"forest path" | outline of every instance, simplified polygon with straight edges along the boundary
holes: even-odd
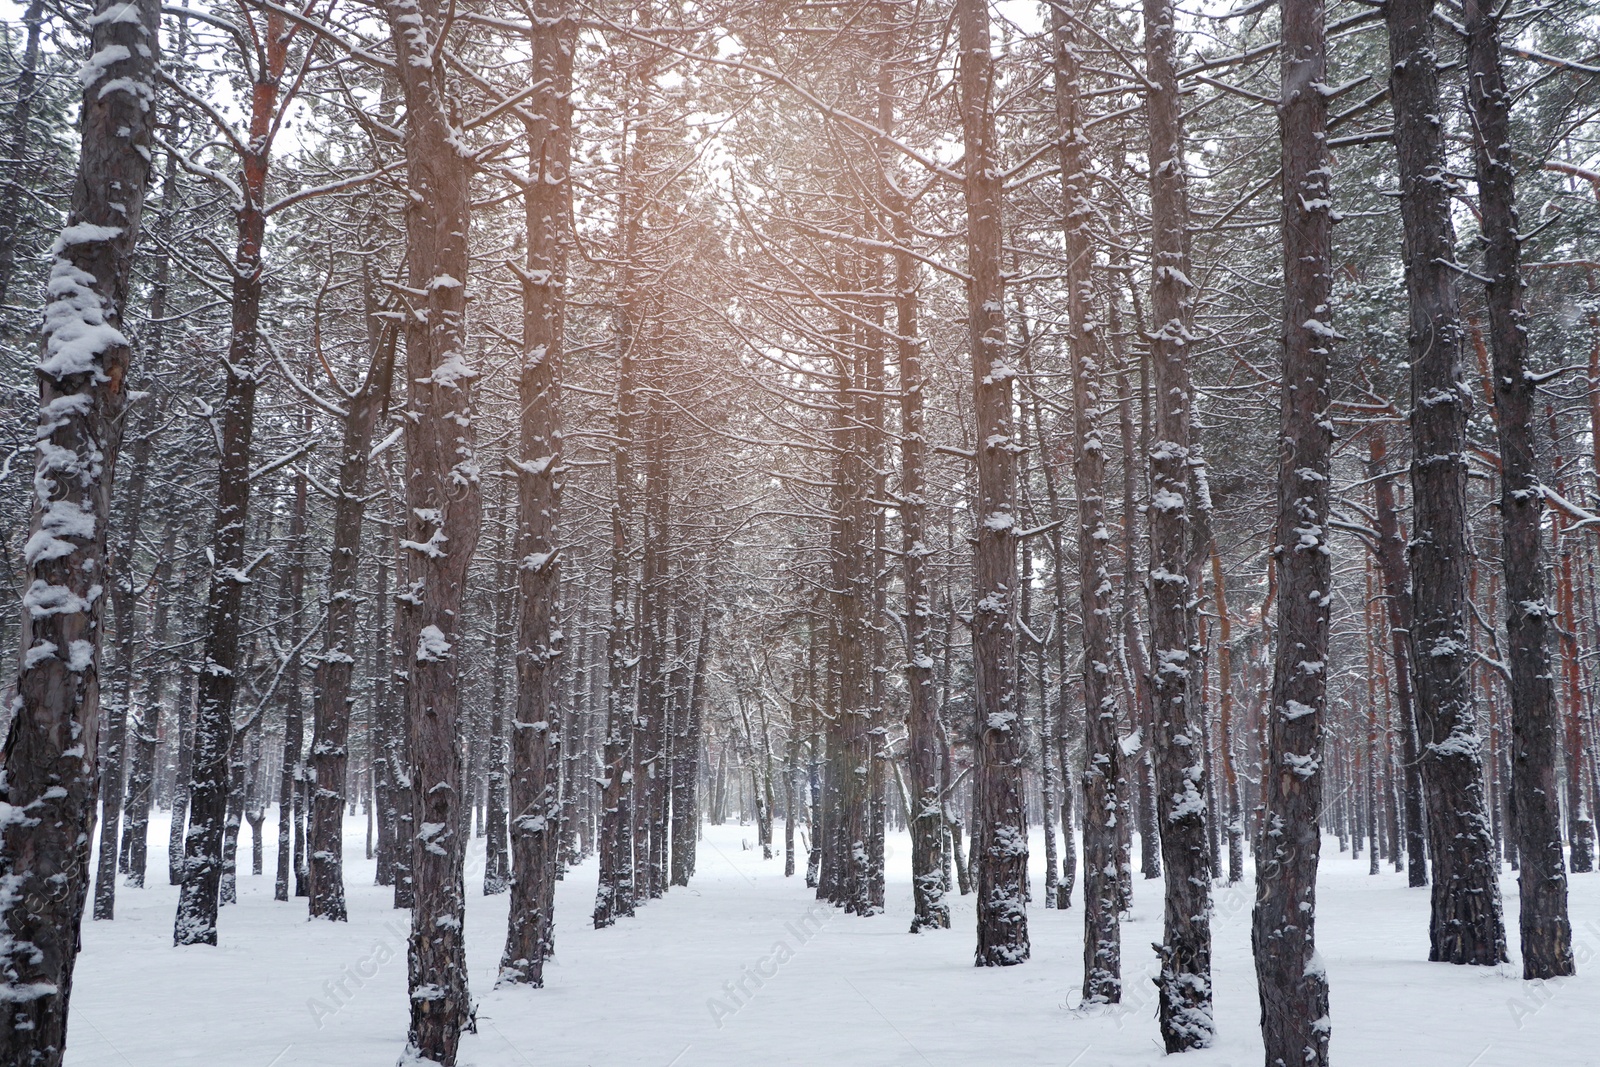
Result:
[[[800,878],[784,879],[782,858],[761,860],[753,826],[705,826],[696,879],[603,932],[589,926],[596,866],[578,867],[558,889],[556,948],[543,991],[492,988],[505,928],[507,896],[481,896],[482,839],[474,840],[468,861],[467,951],[480,1031],[462,1043],[461,1062],[486,1067],[704,1067],[708,1065],[862,1067],[1090,1067],[1166,1063],[1155,1027],[1150,943],[1160,935],[1160,900],[1156,885],[1135,876],[1135,909],[1123,929],[1125,1004],[1091,1013],[1075,1011],[1081,979],[1082,911],[1029,910],[1034,957],[1024,966],[989,971],[972,967],[973,898],[954,898],[952,931],[910,936],[909,838],[889,834],[887,915],[861,920],[817,905]],[[346,821],[350,923],[309,923],[304,900],[273,902],[270,846],[264,876],[240,878],[240,902],[221,913],[221,948],[171,946],[175,888],[118,889],[116,920],[86,923],[72,1001],[68,1067],[391,1067],[402,1048],[405,1025],[404,914],[393,911],[364,854],[365,820]],[[1361,1067],[1495,1067],[1600,1064],[1600,874],[1572,877],[1572,909],[1580,975],[1540,985],[1520,982],[1518,964],[1487,970],[1425,963],[1427,896],[1388,870],[1375,877],[1326,838],[1318,905],[1318,939],[1331,978],[1334,1062]],[[1254,979],[1249,950],[1250,883],[1216,890],[1216,1048],[1184,1056],[1184,1067],[1254,1067],[1262,1060]],[[1505,870],[1506,913],[1515,938],[1516,876]],[[1034,831],[1034,886],[1042,886],[1042,836]],[[151,881],[165,882],[164,853],[152,852]],[[166,819],[152,818],[151,841],[166,842]]]

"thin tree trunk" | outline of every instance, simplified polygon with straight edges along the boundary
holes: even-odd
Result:
[[[786,750],[784,770],[784,842],[785,878],[793,877],[796,870],[795,836],[796,822],[798,755],[798,732],[792,729]]]
[[[301,816],[301,792],[304,776],[304,716],[298,683],[299,663],[291,663],[287,674],[283,708],[284,737],[278,794],[279,808],[274,900],[287,901],[292,889],[296,896],[306,896],[307,889],[302,869],[303,841]],[[301,545],[304,536],[308,503],[308,486],[303,476],[297,473],[294,483],[289,523],[289,557],[281,575],[278,595],[280,615],[289,619],[289,639],[295,649],[290,655],[297,659],[301,636],[300,610],[303,594],[303,556]]]
[[[1383,808],[1392,808],[1390,794],[1379,792],[1384,780],[1378,770],[1380,760],[1386,758],[1387,746],[1381,741],[1380,718],[1386,695],[1382,658],[1377,639],[1381,624],[1381,616],[1377,606],[1373,569],[1369,558],[1365,570],[1366,598],[1362,619],[1366,623],[1365,646],[1367,717],[1367,756],[1368,772],[1365,784],[1368,794],[1369,875],[1380,874],[1380,828],[1383,824]],[[1396,843],[1391,835],[1386,846],[1393,849]]]
[[[149,813],[155,776],[155,753],[158,740],[165,681],[164,662],[152,667],[141,712],[133,731],[134,757],[129,776],[126,806],[128,825],[123,838],[129,887],[143,888],[147,866]],[[167,305],[170,291],[171,258],[161,250],[155,264],[146,341],[152,363],[159,363],[165,350]],[[178,524],[171,522],[167,526],[162,553],[156,562],[153,580],[153,616],[150,643],[157,648],[165,644],[170,599],[168,593]],[[154,225],[159,237],[168,239],[178,208],[177,154],[168,153],[163,176],[161,211]],[[174,804],[175,825],[182,826],[183,820]],[[185,38],[180,34],[180,51]]]
[[[670,427],[663,394],[653,389],[646,397],[647,440],[644,463],[642,552],[639,605],[640,629],[638,653],[639,713],[634,725],[634,882],[637,899],[646,900],[662,896],[665,880],[660,847],[665,831],[665,755],[668,711],[667,578],[669,572],[670,492],[667,449]],[[663,353],[657,352],[649,379],[664,380]]]
[[[940,766],[937,713],[932,686],[934,665],[928,640],[932,606],[929,590],[928,561],[933,552],[926,542],[926,490],[927,444],[922,358],[918,321],[917,264],[909,249],[911,221],[903,195],[897,183],[885,180],[881,189],[895,246],[893,255],[894,349],[900,389],[900,493],[901,561],[906,643],[907,729],[906,760],[910,794],[908,824],[912,848],[913,914],[909,931],[949,928],[948,886],[944,872]],[[899,67],[887,59],[880,65],[878,85],[879,122],[887,130],[894,129]],[[891,40],[899,18],[891,5],[879,4],[878,13]]]
[[[280,764],[278,798],[277,858],[273,899],[286,902],[289,898],[293,857],[292,848],[293,818],[297,773],[303,747],[303,724],[298,711],[298,703],[291,694],[286,701],[283,750]],[[285,591],[281,598],[287,602],[287,577],[285,577]]]
[[[502,512],[506,532],[497,552],[493,597],[494,611],[494,632],[492,646],[489,745],[487,757],[487,822],[483,891],[484,896],[497,895],[509,889],[510,877],[507,764],[505,686],[506,673],[502,666],[511,656],[513,613],[517,598],[512,576],[515,565],[511,552],[518,531],[508,500]]]
[[[151,403],[147,400],[131,455],[120,540],[108,563],[111,603],[117,633],[110,680],[111,699],[106,702],[104,745],[101,758],[101,815],[99,855],[92,914],[95,920],[113,919],[125,777],[128,724],[133,695],[134,661],[138,644],[138,542],[142,525],[145,488],[150,464],[156,420]]]
[[[308,511],[308,484],[303,472],[296,472],[294,484],[294,501],[289,528],[291,547],[288,557],[286,592],[289,638],[294,649],[286,680],[284,716],[287,723],[292,720],[296,737],[304,741],[305,713],[299,681],[302,670],[299,651],[303,637],[303,616],[306,561],[305,541]],[[307,854],[307,818],[310,807],[311,775],[304,753],[297,746],[292,788],[291,820],[292,834],[292,862],[295,897],[310,897],[309,858]],[[309,432],[310,421],[308,416],[305,426]]]
[[[1122,564],[1123,568],[1121,595],[1122,651],[1131,723],[1141,738],[1138,754],[1119,781],[1119,788],[1132,785],[1120,799],[1124,810],[1134,806],[1140,838],[1141,870],[1147,880],[1160,877],[1160,845],[1148,772],[1153,716],[1153,697],[1145,648],[1138,620],[1138,507],[1138,460],[1132,408],[1133,391],[1121,339],[1122,321],[1117,300],[1111,299],[1109,321],[1111,342],[1117,365],[1119,443],[1123,467],[1121,513]],[[1131,870],[1119,871],[1120,878],[1131,886]],[[1124,892],[1123,907],[1131,906],[1131,892]]]
[[[130,888],[143,888],[148,864],[148,827],[155,782],[155,760],[166,689],[167,665],[159,660],[148,669],[139,716],[132,731],[133,760],[128,779],[125,842],[127,883]],[[170,522],[167,528],[152,584],[152,618],[149,639],[151,647],[160,648],[167,642],[172,564],[176,546],[177,522]]]
[[[14,82],[16,103],[8,122],[5,157],[8,164],[4,195],[0,197],[0,307],[8,302],[22,226],[22,207],[27,203],[33,166],[27,157],[33,116],[34,99],[37,92],[41,32],[45,10],[43,0],[32,0],[22,16],[26,37],[21,63]]]
[[[606,719],[602,761],[599,875],[593,921],[596,929],[612,925],[619,916],[634,914],[635,898],[631,790],[632,755],[631,748],[636,692],[628,620],[632,570],[627,533],[632,510],[632,455],[638,399],[636,377],[642,324],[628,260],[633,254],[638,226],[637,205],[626,204],[629,216],[624,224],[624,264],[618,315],[618,365],[612,448],[613,495],[610,518],[610,595],[607,628]]]
[[[128,779],[127,808],[128,827],[124,832],[122,869],[128,872],[129,887],[143,888],[148,856],[148,818],[155,772],[154,763],[166,672],[159,665],[153,669],[147,685],[144,703],[133,731],[134,757]],[[146,328],[146,349],[153,364],[159,365],[165,350],[167,305],[170,290],[171,260],[164,250],[157,253],[150,302],[150,320]],[[165,643],[168,603],[167,586],[171,579],[173,554],[176,542],[176,523],[169,523],[161,557],[157,560],[153,582],[155,602],[151,641],[157,648]],[[161,211],[153,227],[161,238],[168,238],[178,207],[177,155],[168,152],[163,177]],[[185,820],[180,816],[174,820],[179,827]],[[153,433],[154,426],[146,426],[145,434]],[[180,30],[180,52],[185,38]]]
[[[704,664],[702,657],[706,637],[695,638],[692,623],[690,591],[687,585],[691,572],[680,567],[678,593],[675,606],[676,656],[680,663],[679,680],[674,685],[677,708],[673,719],[671,827],[669,884],[685,886],[691,876],[698,818],[696,796],[699,773],[700,738],[696,708],[696,690]],[[709,619],[705,613],[701,625],[703,631]]]
[[[253,876],[260,876],[263,871],[262,829],[265,815],[261,795],[262,752],[263,748],[261,732],[258,726],[250,732],[248,743],[248,758],[243,799],[244,803],[243,817],[251,829],[251,867]]]
[[[192,772],[193,734],[193,715],[196,690],[194,673],[186,670],[181,673],[173,742],[178,746],[174,769],[173,796],[168,847],[169,885],[181,885],[183,869],[183,846],[186,830],[190,780]]]
[[[1391,637],[1395,700],[1402,745],[1403,802],[1409,887],[1428,885],[1427,843],[1415,704],[1412,690],[1411,647],[1409,640],[1412,610],[1409,568],[1397,512],[1392,478],[1386,475],[1386,438],[1380,430],[1369,435],[1368,478],[1373,480],[1375,509],[1380,539],[1376,552]]]
[[[247,582],[245,552],[251,487],[250,468],[258,376],[259,325],[264,274],[263,249],[266,225],[266,183],[289,37],[283,15],[268,13],[262,37],[270,43],[252,86],[248,139],[240,155],[242,201],[235,207],[236,243],[231,295],[231,324],[219,434],[222,443],[211,542],[213,566],[206,607],[203,644],[204,669],[199,674],[190,806],[190,826],[186,835],[183,879],[174,927],[174,944],[217,944],[216,928],[229,794],[229,754],[233,746],[232,712],[237,689],[244,595]]]
[[[359,608],[358,581],[370,449],[379,414],[387,408],[398,329],[391,326],[369,329],[370,358],[363,382],[347,399],[333,526],[333,539],[326,590],[328,608],[323,645],[313,672],[313,733],[308,781],[312,784],[308,840],[310,917],[346,921],[342,834],[347,788],[348,745]],[[369,294],[366,320],[372,324],[376,308]]]
[[[221,876],[219,881],[218,906],[237,903],[237,847],[245,806],[245,765],[242,753],[242,744],[248,735],[241,733],[235,735],[227,757],[227,793],[223,828]]]
[[[824,849],[820,895],[852,914],[872,915],[871,848],[872,747],[870,736],[875,710],[872,675],[874,640],[871,619],[876,582],[873,564],[873,536],[868,499],[873,497],[872,456],[877,437],[867,401],[870,342],[864,345],[849,319],[840,312],[831,353],[834,396],[829,410],[833,465],[830,506],[831,518],[832,653],[834,714],[826,716],[827,757]],[[848,275],[842,263],[836,265],[837,284],[844,290],[863,288],[869,283]]]

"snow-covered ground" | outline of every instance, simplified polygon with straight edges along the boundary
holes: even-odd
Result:
[[[602,932],[588,924],[597,871],[592,861],[570,875],[557,892],[557,958],[546,970],[547,988],[494,990],[493,979],[504,935],[507,897],[481,897],[482,841],[469,854],[467,946],[479,1032],[463,1039],[462,1062],[486,1067],[692,1067],[706,1065],[840,1067],[1154,1064],[1164,1059],[1154,1020],[1152,943],[1160,933],[1160,883],[1136,879],[1134,913],[1123,926],[1125,1001],[1119,1008],[1076,1011],[1081,976],[1082,912],[1029,909],[1033,959],[1008,970],[973,968],[973,898],[955,898],[953,930],[909,936],[909,844],[903,834],[889,838],[888,914],[860,920],[817,905],[800,878],[784,879],[781,859],[761,861],[753,827],[706,827],[695,880]],[[273,902],[270,846],[265,876],[240,878],[240,903],[222,911],[220,948],[171,945],[176,890],[165,884],[165,821],[152,824],[152,887],[118,890],[116,921],[85,923],[72,1001],[67,1064],[130,1067],[389,1067],[401,1051],[406,1027],[404,913],[395,913],[364,855],[364,819],[347,823],[350,923],[309,923],[304,900]],[[1574,979],[1524,984],[1516,961],[1516,885],[1509,869],[1502,880],[1514,963],[1493,970],[1426,963],[1427,895],[1389,871],[1376,877],[1326,841],[1318,906],[1318,942],[1332,982],[1333,1056],[1339,1064],[1468,1067],[1600,1064],[1600,873],[1572,877],[1572,912],[1581,974]],[[1216,1048],[1184,1056],[1183,1065],[1259,1065],[1262,1057],[1249,940],[1250,885],[1217,889],[1215,978],[1219,1036]],[[1035,834],[1035,885],[1042,876],[1042,841]]]

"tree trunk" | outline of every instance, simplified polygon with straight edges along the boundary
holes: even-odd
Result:
[[[1232,618],[1227,603],[1226,584],[1220,550],[1214,536],[1210,545],[1213,592],[1218,621],[1217,663],[1218,667],[1219,751],[1223,769],[1225,802],[1227,806],[1228,885],[1236,885],[1243,879],[1243,828],[1239,786],[1234,754],[1232,642]]]
[[[186,836],[183,880],[174,927],[175,944],[214,944],[229,791],[229,754],[233,746],[232,712],[237,687],[246,573],[245,544],[249,516],[251,451],[258,375],[257,362],[264,265],[268,170],[290,37],[283,16],[269,12],[261,37],[269,43],[252,85],[248,139],[240,155],[242,200],[235,206],[236,242],[231,297],[231,325],[219,435],[222,443],[211,544],[213,566],[205,616],[203,646],[204,666],[199,677],[190,804],[190,826]]]
[[[1154,710],[1147,658],[1138,618],[1138,517],[1140,513],[1137,478],[1141,465],[1136,459],[1137,449],[1132,412],[1133,391],[1128,371],[1128,360],[1121,341],[1122,321],[1117,300],[1111,299],[1109,324],[1117,371],[1119,441],[1123,470],[1121,511],[1123,572],[1121,593],[1122,653],[1130,723],[1140,738],[1138,753],[1119,781],[1129,795],[1119,797],[1125,812],[1130,806],[1135,809],[1141,849],[1141,870],[1146,880],[1160,877],[1160,836],[1154,816],[1154,798],[1150,790],[1149,759]],[[1131,888],[1131,870],[1122,870],[1119,875]],[[1131,891],[1124,894],[1123,907],[1131,906]],[[1140,432],[1148,445],[1147,425]]]
[[[148,825],[155,784],[155,761],[166,689],[167,665],[160,660],[149,668],[145,683],[140,713],[133,729],[133,760],[128,779],[126,806],[127,818],[125,841],[127,884],[133,888],[143,888],[148,864]],[[152,584],[152,621],[149,640],[152,647],[161,648],[167,642],[172,564],[176,547],[177,522],[170,522],[167,528]]]
[[[1586,751],[1583,723],[1585,699],[1580,660],[1583,656],[1580,641],[1581,618],[1577,608],[1577,584],[1574,579],[1574,548],[1566,529],[1569,520],[1558,510],[1552,516],[1551,537],[1558,560],[1553,576],[1556,584],[1554,603],[1556,617],[1567,621],[1558,629],[1561,650],[1560,663],[1565,698],[1565,735],[1566,837],[1570,852],[1570,865],[1573,873],[1587,873],[1593,869],[1594,834],[1592,818],[1584,797],[1585,767],[1591,762]],[[1552,465],[1557,472],[1554,489],[1565,497],[1565,484],[1559,473],[1564,463],[1559,445],[1555,451]],[[1547,412],[1552,431],[1557,429],[1554,405],[1546,404]]]
[[[1399,168],[1404,263],[1410,318],[1408,338],[1411,393],[1413,532],[1408,548],[1413,594],[1409,640],[1417,701],[1421,766],[1434,871],[1429,960],[1492,965],[1506,958],[1497,871],[1483,794],[1481,760],[1470,692],[1470,643],[1467,627],[1467,419],[1471,396],[1462,379],[1462,340],[1455,244],[1450,212],[1454,184],[1447,174],[1436,55],[1431,28],[1433,0],[1391,0],[1385,7],[1390,53],[1390,95]]]
[[[153,0],[128,5],[95,4],[80,121],[81,146],[69,217],[53,251],[49,303],[45,308],[39,369],[40,406],[30,536],[23,550],[30,584],[23,596],[22,660],[0,775],[0,801],[29,817],[7,819],[0,829],[0,881],[6,885],[6,903],[0,913],[0,969],[7,983],[0,1018],[0,1062],[53,1067],[63,1058],[72,977],[85,899],[97,782],[98,671],[111,492],[125,407],[130,344],[121,330],[149,167],[159,15]]]
[[[1017,445],[1013,423],[1015,370],[1007,364],[1002,257],[1002,186],[991,96],[993,81],[988,4],[981,0],[957,0],[955,12],[960,52],[959,97],[965,155],[964,193],[968,239],[967,310],[976,425],[977,509],[979,520],[973,553],[975,602],[972,629],[976,739],[973,830],[977,856],[977,966],[1010,966],[1024,961],[1031,955],[1025,907],[1028,853],[1023,795],[1023,771],[1027,747],[1017,676],[1016,621],[1016,491]]]
[[[183,872],[183,845],[185,837],[193,750],[193,716],[196,693],[195,674],[186,668],[181,675],[177,705],[177,714],[173,732],[177,751],[174,770],[173,797],[168,847],[169,885],[181,885]]]
[[[561,813],[558,775],[551,773],[551,736],[561,714],[557,670],[563,646],[557,614],[560,573],[556,530],[563,476],[560,393],[564,340],[568,234],[572,67],[577,28],[568,0],[535,0],[531,77],[538,90],[528,104],[529,157],[537,162],[524,193],[528,267],[523,276],[523,347],[519,383],[521,435],[518,477],[516,712],[512,730],[510,800],[511,894],[507,935],[498,980],[543,986],[542,966],[552,947],[554,894]]]
[[[155,777],[155,754],[158,741],[166,675],[164,660],[152,667],[146,682],[143,704],[134,731],[133,763],[129,774],[126,806],[128,825],[123,839],[129,887],[143,888],[147,866],[149,813]],[[172,578],[172,562],[176,546],[177,522],[169,522],[153,578],[153,617],[150,638],[153,646],[165,645],[170,599],[167,591]],[[167,304],[170,290],[171,259],[163,250],[155,263],[146,343],[152,362],[159,362],[165,349]],[[168,153],[162,187],[162,209],[154,225],[160,237],[168,238],[178,207],[177,155]],[[185,821],[174,803],[175,825],[181,827]],[[180,479],[181,465],[173,474]]]
[[[408,950],[410,1005],[409,1056],[452,1067],[470,1010],[463,939],[463,785],[459,687],[465,629],[462,617],[468,571],[479,535],[481,508],[472,386],[477,373],[467,360],[466,287],[469,272],[470,170],[441,53],[451,14],[435,0],[385,0],[405,106],[404,144],[407,164],[406,298],[416,312],[405,317],[406,376],[409,383],[406,429],[406,516],[403,528],[403,603],[400,647],[407,663],[406,718],[413,826],[409,844],[414,894]]]
[[[219,881],[218,906],[237,903],[237,846],[245,805],[245,769],[241,742],[245,741],[247,734],[236,734],[227,756],[227,792],[223,828],[221,873]]]
[[[190,826],[186,835],[183,881],[174,929],[175,944],[217,944],[216,923],[228,789],[228,753],[233,741],[232,712],[237,683],[245,574],[245,541],[250,490],[249,473],[257,380],[255,366],[262,280],[261,247],[266,222],[259,203],[247,203],[239,212],[238,268],[233,283],[233,328],[227,362],[226,389],[220,413],[223,448],[219,470],[211,549],[214,562],[205,617],[203,646],[204,666],[199,676],[190,800]]]
[[[1281,5],[1281,222],[1284,287],[1281,327],[1281,431],[1273,566],[1277,572],[1277,624],[1266,765],[1262,769],[1263,813],[1268,826],[1256,856],[1257,888],[1251,931],[1267,1067],[1317,1067],[1327,1064],[1331,1028],[1327,978],[1315,945],[1316,880],[1321,840],[1319,817],[1323,791],[1323,733],[1328,720],[1327,687],[1332,572],[1329,527],[1332,426],[1328,416],[1330,355],[1336,335],[1331,322],[1332,264],[1331,158],[1326,143],[1327,122],[1325,12],[1321,1],[1285,0]]]
[[[102,753],[100,791],[102,804],[99,854],[92,915],[95,920],[113,919],[125,777],[128,724],[133,695],[134,661],[138,645],[138,542],[141,529],[145,490],[156,423],[152,402],[147,399],[130,459],[126,504],[122,517],[121,538],[108,563],[111,605],[117,629],[111,676],[111,699],[106,703],[104,748]]]
[[[874,718],[872,607],[876,582],[872,564],[873,536],[868,499],[873,496],[872,455],[877,437],[866,398],[869,357],[851,322],[842,312],[832,338],[832,388],[829,437],[832,447],[830,587],[832,594],[831,628],[834,713],[825,717],[827,769],[820,896],[852,914],[869,915],[874,911],[871,895],[871,849],[872,746],[869,737]],[[860,289],[868,283],[848,276],[842,265],[834,270],[840,290]]]
[[[690,673],[685,709],[675,720],[675,728],[680,731],[677,743],[682,764],[674,769],[671,884],[687,885],[695,870],[697,835],[700,820],[697,800],[702,740],[702,707],[705,697],[712,626],[710,593],[714,575],[708,566],[692,669]],[[680,654],[687,655],[687,636]]]
[[[490,719],[487,759],[486,814],[488,825],[486,834],[483,894],[489,896],[508,891],[510,882],[509,834],[507,805],[508,801],[505,683],[504,663],[511,658],[513,615],[518,594],[512,577],[516,565],[511,553],[518,533],[510,502],[506,500],[502,511],[505,533],[497,552],[493,595],[494,628],[491,646]]]
[[[1111,683],[1115,661],[1111,617],[1112,588],[1107,563],[1110,534],[1105,525],[1105,449],[1099,428],[1107,415],[1101,399],[1100,339],[1094,330],[1090,179],[1079,99],[1079,26],[1061,6],[1052,6],[1054,91],[1062,176],[1069,355],[1072,369],[1074,478],[1077,494],[1079,587],[1083,649],[1084,763],[1080,778],[1083,795],[1084,1003],[1098,1004],[1121,1002],[1120,892],[1117,857],[1119,759],[1117,702]]]
[[[1168,1053],[1212,1045],[1214,1034],[1211,987],[1210,868],[1206,823],[1206,784],[1200,723],[1191,719],[1190,700],[1198,693],[1195,607],[1198,590],[1190,589],[1187,535],[1190,522],[1190,412],[1193,398],[1188,365],[1194,294],[1189,275],[1189,218],[1180,95],[1175,64],[1174,0],[1144,0],[1147,76],[1153,89],[1146,93],[1152,223],[1152,331],[1150,343],[1154,405],[1153,439],[1150,444],[1149,568],[1155,773],[1166,883],[1164,934],[1160,947],[1159,1021]]]
[[[308,503],[308,482],[299,472],[294,479],[288,529],[290,545],[280,578],[278,611],[288,621],[288,639],[291,644],[291,662],[287,670],[283,704],[284,740],[280,775],[277,859],[274,892],[276,901],[288,901],[292,883],[294,896],[307,896],[302,808],[306,771],[304,756],[304,713],[299,686],[299,649],[302,637],[301,611],[304,588],[304,542]]]
[[[25,46],[14,84],[16,103],[8,123],[5,156],[8,171],[4,195],[0,197],[0,306],[7,304],[22,228],[22,208],[27,202],[32,168],[27,155],[33,118],[32,109],[38,86],[41,29],[44,19],[44,0],[32,0],[21,18],[26,30]]]
[[[263,874],[263,830],[265,815],[264,810],[246,808],[244,817],[251,829],[251,841],[252,875],[257,876]]]
[[[634,663],[631,658],[628,619],[632,569],[626,532],[632,508],[632,449],[637,400],[635,375],[639,353],[635,350],[640,326],[627,278],[623,278],[623,296],[617,310],[619,321],[619,359],[612,449],[613,495],[610,519],[610,602],[607,627],[606,721],[602,760],[599,878],[593,921],[596,929],[612,925],[619,916],[634,914],[633,851],[631,797],[632,759],[631,748],[635,698]],[[633,241],[629,236],[624,255],[631,254]],[[626,229],[636,229],[637,223],[631,219]]]
[[[667,582],[669,571],[670,493],[667,451],[670,428],[664,398],[654,389],[646,397],[647,440],[644,466],[642,552],[639,598],[638,715],[634,725],[634,883],[637,900],[661,897],[666,881],[661,846],[665,831],[666,748],[668,703]],[[665,380],[664,353],[657,351],[647,379]]]
[[[797,785],[799,740],[797,731],[791,730],[790,736],[785,755],[784,772],[784,877],[794,877],[796,869],[795,832],[796,828],[796,810],[799,799]]]
[[[370,359],[363,382],[347,399],[333,526],[333,540],[326,586],[327,608],[324,641],[313,671],[313,733],[308,781],[315,786],[311,794],[308,842],[309,916],[338,922],[348,919],[344,895],[342,833],[347,787],[348,744],[359,607],[358,579],[369,460],[373,431],[381,412],[387,407],[398,331],[391,325],[379,330],[371,317],[376,310],[369,296],[367,313]]]
[[[1409,885],[1414,888],[1427,885],[1427,848],[1416,714],[1411,683],[1411,647],[1409,643],[1412,609],[1409,569],[1398,518],[1392,478],[1386,475],[1386,438],[1380,430],[1370,435],[1367,474],[1373,481],[1375,509],[1380,539],[1376,550],[1391,638],[1395,702],[1402,745],[1403,801]]]
[[[1551,616],[1541,559],[1543,500],[1533,429],[1536,382],[1528,370],[1510,121],[1511,95],[1504,80],[1499,39],[1501,19],[1485,0],[1464,0],[1468,69],[1467,105],[1472,116],[1481,226],[1485,248],[1486,290],[1501,473],[1500,513],[1510,671],[1515,829],[1520,859],[1520,929],[1524,979],[1540,979],[1575,974],[1557,791],[1558,719],[1550,657]],[[1492,878],[1499,872],[1493,848],[1488,863]]]

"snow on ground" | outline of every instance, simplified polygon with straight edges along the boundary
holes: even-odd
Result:
[[[694,1067],[705,1065],[1080,1067],[1163,1062],[1154,1016],[1152,943],[1161,933],[1160,883],[1136,878],[1134,910],[1123,928],[1125,1001],[1119,1008],[1076,1010],[1082,975],[1082,912],[1031,908],[1032,961],[1006,970],[973,968],[973,898],[954,898],[954,929],[910,936],[909,839],[889,837],[888,914],[863,920],[818,905],[802,882],[752,849],[754,827],[706,826],[695,880],[602,932],[588,925],[597,872],[592,860],[571,874],[557,891],[557,958],[546,968],[547,988],[494,990],[493,979],[504,936],[507,896],[481,897],[482,839],[474,841],[468,860],[467,949],[479,1031],[463,1040],[461,1062],[486,1067]],[[390,1067],[401,1053],[406,1027],[405,913],[395,913],[364,855],[365,819],[347,822],[349,924],[308,923],[305,900],[272,901],[275,813],[269,813],[266,875],[240,877],[240,903],[222,910],[219,948],[170,944],[177,890],[165,884],[166,822],[153,820],[150,888],[118,888],[115,921],[85,921],[69,1031],[68,1067]],[[1326,841],[1319,889],[1318,942],[1332,982],[1333,1056],[1338,1064],[1461,1067],[1600,1064],[1600,874],[1574,876],[1570,884],[1580,976],[1541,984],[1521,982],[1516,947],[1516,885],[1509,869],[1503,881],[1514,963],[1493,970],[1426,963],[1427,891],[1407,889],[1402,874],[1367,875],[1367,860],[1354,861]],[[1262,1057],[1249,937],[1249,883],[1217,890],[1215,975],[1219,1038],[1216,1048],[1184,1056],[1184,1067],[1258,1066]],[[1042,837],[1032,845],[1036,886],[1042,886]]]

